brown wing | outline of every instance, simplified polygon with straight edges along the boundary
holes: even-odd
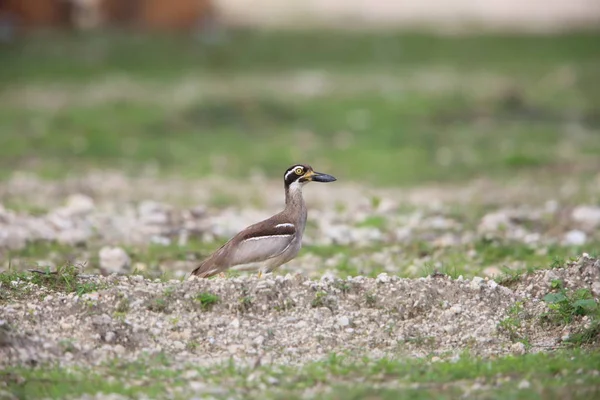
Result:
[[[250,226],[239,233],[222,246],[198,266],[191,274],[201,277],[209,277],[224,271],[233,266],[264,261],[279,255],[289,247],[297,233],[294,225],[288,222],[282,222],[277,216]]]

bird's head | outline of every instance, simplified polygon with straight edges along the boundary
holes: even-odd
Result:
[[[314,171],[310,165],[300,164],[296,164],[287,169],[284,175],[284,181],[286,187],[291,187],[295,185],[301,186],[309,182],[331,182],[336,181],[336,178],[330,175]]]

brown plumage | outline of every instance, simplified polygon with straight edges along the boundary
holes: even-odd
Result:
[[[285,198],[286,204],[284,210],[270,218],[247,227],[232,238],[205,260],[192,272],[192,276],[203,277],[209,277],[230,269],[250,271],[270,272],[294,258],[300,249],[307,218],[307,211],[302,194],[302,186],[310,181],[323,182],[331,182],[337,180],[333,176],[316,172],[308,165],[299,164],[288,168],[284,175]]]

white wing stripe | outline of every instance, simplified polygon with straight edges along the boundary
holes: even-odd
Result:
[[[279,235],[262,236],[252,237],[244,240],[245,242],[247,241],[251,241],[265,239],[283,237],[287,237],[294,236],[291,234],[283,234]]]
[[[283,227],[294,227],[294,224],[290,223],[280,223],[282,224],[278,224],[274,227],[276,228]]]

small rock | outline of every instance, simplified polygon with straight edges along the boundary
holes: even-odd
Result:
[[[115,345],[113,349],[115,353],[120,355],[124,354],[126,350],[125,349],[123,345],[117,344],[119,345]]]
[[[69,196],[67,200],[66,205],[63,209],[70,215],[83,215],[91,213],[95,208],[93,199],[88,196],[81,194],[74,194]]]
[[[264,336],[260,335],[253,340],[253,343],[259,346],[261,346],[263,345],[265,340]]]
[[[494,232],[512,227],[513,225],[510,217],[508,213],[504,211],[498,211],[487,214],[482,218],[478,227],[478,231],[482,233],[489,232]]]
[[[192,379],[196,378],[199,374],[200,373],[196,370],[188,370],[184,372],[183,377],[186,379]]]
[[[493,278],[502,275],[502,271],[499,268],[495,267],[488,267],[483,270],[483,274],[488,277]]]
[[[473,289],[479,289],[483,283],[483,278],[479,277],[473,277],[471,281],[470,286]]]
[[[138,207],[138,211],[139,217],[142,223],[150,225],[163,225],[169,222],[169,217],[168,213],[169,211],[168,207],[160,203],[154,201],[146,200],[141,203]]]
[[[276,378],[272,376],[268,376],[267,378],[267,382],[271,385],[277,385],[279,384],[279,380]]]
[[[199,392],[204,391],[204,390],[206,387],[206,385],[202,382],[197,381],[193,381],[188,383],[189,387],[193,392]]]
[[[115,341],[116,337],[116,336],[115,332],[109,331],[105,334],[105,340],[107,343],[111,343]]]
[[[522,380],[518,385],[518,389],[520,389],[521,390],[530,388],[531,385],[529,381],[525,380]]]
[[[343,327],[350,325],[350,319],[346,316],[342,316],[338,318],[338,324]]]
[[[450,312],[451,312],[456,315],[461,313],[462,312],[462,308],[458,305],[455,305],[450,308]]]
[[[179,341],[174,341],[172,344],[175,349],[178,350],[184,350],[186,346],[185,345],[183,342]]]
[[[382,273],[377,276],[376,281],[379,283],[386,283],[390,282],[390,278],[387,273]]]
[[[578,230],[571,230],[564,235],[563,242],[564,245],[571,245],[578,246],[583,245],[585,244],[587,240],[587,236],[585,232]]]
[[[513,344],[510,349],[512,353],[516,355],[520,355],[525,354],[526,350],[526,348],[524,344],[520,342],[517,342]]]
[[[87,230],[79,228],[70,229],[61,231],[57,234],[56,239],[59,243],[74,246],[85,244],[91,234]]]
[[[26,231],[20,227],[8,226],[0,226],[0,248],[6,248],[10,250],[19,250],[23,249],[26,245],[28,239],[28,235]]]
[[[441,361],[441,358],[437,356],[433,356],[431,359],[432,364],[433,363],[436,363]]]
[[[595,228],[600,226],[600,207],[592,206],[579,206],[574,208],[571,215],[572,219],[583,227],[590,228]]]
[[[336,277],[334,273],[330,271],[326,271],[322,276],[320,280],[324,282],[329,281],[331,282],[335,281]]]
[[[129,272],[131,261],[127,253],[122,248],[118,247],[113,247],[105,246],[99,250],[100,266],[102,270],[109,274],[115,273],[120,274],[124,274]]]
[[[593,284],[592,282],[591,289],[592,293],[595,297],[599,297],[600,295],[600,282],[594,282]]]

